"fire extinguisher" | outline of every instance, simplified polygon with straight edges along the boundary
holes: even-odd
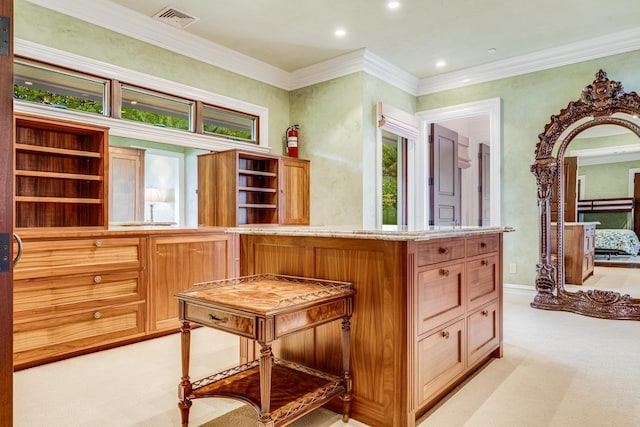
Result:
[[[299,125],[296,124],[289,127],[286,132],[287,140],[287,152],[290,157],[298,158],[298,133]]]

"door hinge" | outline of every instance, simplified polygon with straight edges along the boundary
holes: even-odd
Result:
[[[0,272],[10,272],[10,245],[11,243],[10,234],[6,233],[0,233]]]
[[[429,177],[428,180],[428,184],[429,186],[433,186],[434,184],[434,177]]]
[[[0,56],[10,56],[10,46],[11,42],[10,25],[10,18],[7,16],[0,16]]]

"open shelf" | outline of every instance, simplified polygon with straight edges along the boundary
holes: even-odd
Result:
[[[108,223],[107,218],[107,171],[105,157],[107,153],[108,135],[108,128],[19,113],[15,115],[15,214],[16,227],[106,227]]]

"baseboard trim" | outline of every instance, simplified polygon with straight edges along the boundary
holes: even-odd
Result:
[[[537,292],[534,286],[530,285],[526,285],[512,284],[504,283],[503,286],[504,292],[512,294],[521,294],[532,295]]]

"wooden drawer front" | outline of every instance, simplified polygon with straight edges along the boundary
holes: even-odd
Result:
[[[93,310],[66,316],[52,316],[46,319],[22,323],[14,322],[14,363],[18,365],[36,360],[42,361],[65,354],[99,345],[108,344],[126,338],[143,335],[145,330],[144,311],[144,304],[132,304],[128,305]]]
[[[499,306],[497,301],[482,308],[468,316],[468,345],[469,353],[468,360],[470,366],[478,360],[485,356],[499,346]]]
[[[267,336],[257,338],[263,340],[270,341],[291,333],[316,326],[335,320],[342,318],[349,313],[351,304],[345,299],[341,300],[303,310],[281,315],[275,316],[275,336]]]
[[[468,288],[467,292],[469,305],[467,309],[471,309],[497,298],[499,290],[498,275],[498,257],[494,255],[485,257],[467,263],[467,272]]]
[[[418,265],[422,266],[442,262],[463,258],[465,255],[465,243],[463,239],[453,239],[449,240],[442,240],[438,242],[421,244],[418,248]]]
[[[487,236],[476,237],[467,239],[467,256],[472,257],[478,255],[491,253],[499,250],[499,235],[485,235]]]
[[[184,303],[184,320],[226,331],[239,335],[256,339],[255,333],[256,329],[255,321],[255,317],[246,316],[219,309],[214,309],[194,304]]]
[[[418,386],[416,406],[428,400],[442,389],[466,369],[465,321],[463,319],[443,328],[419,341],[417,347],[418,353],[417,358]]]
[[[463,262],[424,271],[419,273],[418,282],[418,334],[422,334],[435,327],[462,315],[465,311],[464,266]]]
[[[14,271],[14,280],[62,275],[85,273],[91,273],[97,270],[106,270],[140,268],[143,264],[141,252],[141,242],[139,238],[107,238],[101,239],[64,240],[52,241],[25,241],[22,259]]]
[[[104,305],[107,300],[111,304],[119,304],[144,299],[143,281],[139,270],[129,270],[76,276],[44,278],[24,280],[14,282],[14,314],[18,319],[22,316],[32,316],[65,309],[83,310],[100,305]]]

